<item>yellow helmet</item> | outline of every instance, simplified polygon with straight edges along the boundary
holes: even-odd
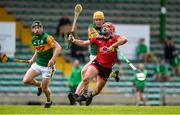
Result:
[[[95,13],[94,11],[93,19],[98,19],[96,18],[100,19],[104,19],[104,13],[101,11],[96,11]]]

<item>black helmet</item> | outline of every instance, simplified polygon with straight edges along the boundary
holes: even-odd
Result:
[[[41,21],[36,20],[34,21],[33,22],[31,26],[31,28],[35,28],[33,27],[38,26],[42,28],[43,28],[43,26],[41,22]]]

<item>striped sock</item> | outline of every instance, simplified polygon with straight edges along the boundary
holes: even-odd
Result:
[[[86,87],[82,92],[81,94],[85,96],[87,95],[88,91],[88,87]]]

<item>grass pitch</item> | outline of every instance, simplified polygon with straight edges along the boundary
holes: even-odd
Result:
[[[36,106],[18,105],[1,105],[0,108],[0,114],[123,114],[121,115],[128,114],[134,114],[132,115],[139,114],[169,114],[180,115],[180,106],[105,106],[101,105],[83,106],[74,106],[54,105],[50,108],[43,108],[43,106]]]

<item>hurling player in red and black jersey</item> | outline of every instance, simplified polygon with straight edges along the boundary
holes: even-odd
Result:
[[[128,41],[126,37],[122,35],[119,35],[115,34],[115,28],[114,24],[110,23],[111,22],[107,22],[102,26],[103,36],[100,38],[91,38],[90,40],[82,41],[84,40],[75,39],[73,35],[69,36],[69,40],[76,45],[85,46],[92,44],[92,43],[97,45],[98,49],[97,57],[95,59],[88,67],[88,68],[85,73],[85,76],[80,83],[77,88],[75,94],[73,94],[69,95],[70,103],[72,104],[76,101],[80,101],[78,98],[81,93],[85,87],[87,87],[89,83],[92,78],[98,76],[97,78],[96,85],[95,89],[87,95],[86,104],[87,105],[91,104],[91,103],[93,96],[95,96],[99,94],[105,85],[110,74],[112,70],[112,66],[116,63],[117,57],[117,52],[116,48],[119,48],[117,47],[124,44]]]

